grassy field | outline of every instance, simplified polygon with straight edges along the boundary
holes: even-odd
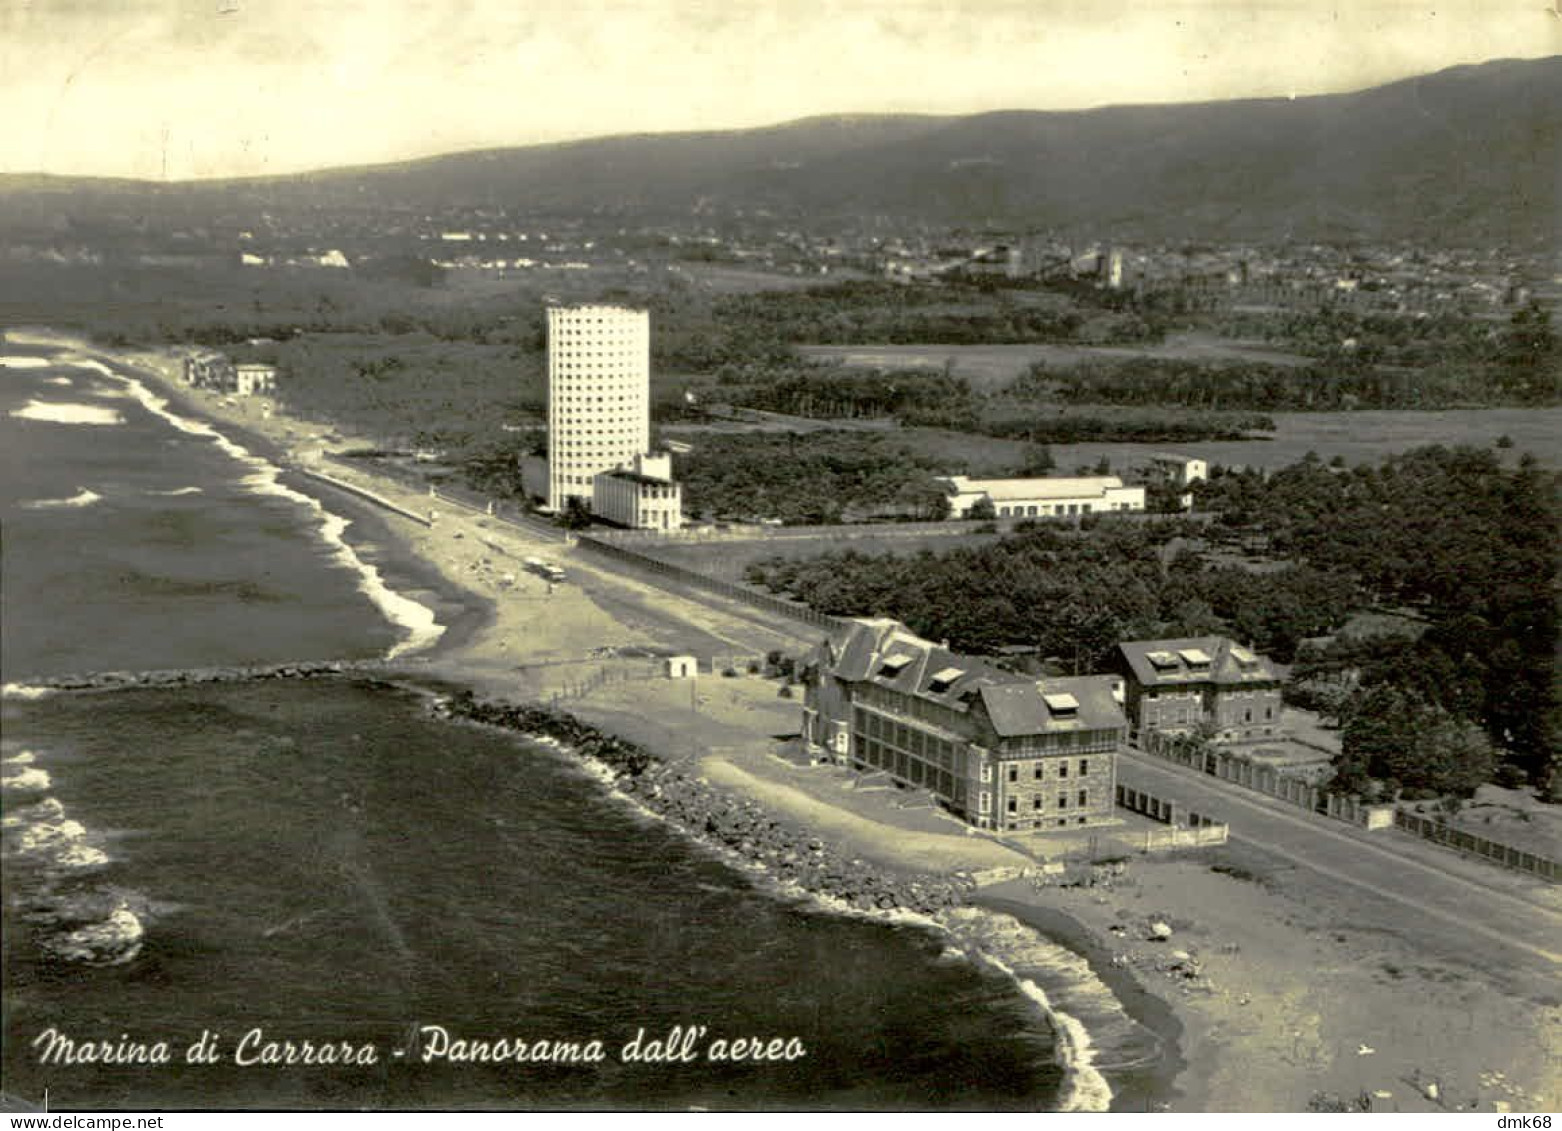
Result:
[[[1555,807],[1539,803],[1527,790],[1512,790],[1489,784],[1479,788],[1471,801],[1449,822],[1461,830],[1524,850],[1544,855],[1554,860],[1562,860],[1562,814]],[[1414,807],[1421,815],[1447,820],[1434,804],[1424,803]]]
[[[966,532],[951,532],[934,524],[928,524],[928,533],[908,535],[873,534],[871,526],[860,528],[864,533],[838,533],[806,537],[778,536],[758,539],[634,544],[633,549],[665,561],[731,582],[743,582],[743,571],[751,563],[775,556],[800,559],[848,549],[864,555],[891,553],[902,556],[913,555],[924,549],[940,553],[951,549],[984,545],[998,540],[999,534],[973,534]]]
[[[1247,361],[1296,366],[1307,364],[1308,358],[1270,348],[1262,343],[1226,339],[1210,333],[1194,331],[1168,335],[1164,342],[1143,345],[1095,346],[1056,344],[945,345],[799,346],[799,352],[810,359],[841,362],[848,367],[870,369],[921,368],[940,371],[949,363],[954,374],[967,378],[978,391],[991,391],[1013,380],[1038,361],[1057,367],[1085,361],[1152,357],[1194,362]]]
[[[1177,445],[1174,450],[1227,466],[1242,466],[1274,470],[1297,462],[1311,451],[1326,461],[1341,456],[1347,464],[1376,463],[1386,456],[1429,445],[1492,447],[1501,436],[1508,436],[1514,446],[1499,453],[1510,467],[1527,451],[1548,468],[1562,468],[1562,408],[1507,408],[1434,411],[1369,410],[1341,413],[1272,413],[1277,430],[1266,438]],[[1107,458],[1115,472],[1145,461],[1151,454],[1167,449],[1158,445],[1089,443],[1051,446],[1060,471]]]

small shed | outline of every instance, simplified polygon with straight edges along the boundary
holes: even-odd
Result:
[[[684,655],[669,657],[666,661],[666,676],[671,679],[683,679],[696,677],[698,673],[698,661],[694,656]]]

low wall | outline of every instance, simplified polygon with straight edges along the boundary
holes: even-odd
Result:
[[[1147,852],[1227,843],[1229,835],[1229,826],[1208,816],[1184,810],[1176,803],[1119,783],[1116,788],[1116,803],[1120,807],[1165,824],[1167,828],[1116,834],[1116,839]]]
[[[1226,844],[1229,838],[1229,827],[1224,824],[1211,824],[1195,828],[1173,827],[1146,830],[1142,835],[1142,841],[1134,846],[1145,852],[1169,851],[1177,849],[1202,847]],[[1135,842],[1140,841],[1140,834],[1134,834]]]
[[[1438,821],[1396,809],[1393,817],[1395,826],[1414,835],[1452,849],[1486,859],[1510,869],[1539,877],[1553,883],[1562,882],[1562,864],[1541,855],[1521,850],[1453,827]]]
[[[432,526],[433,522],[429,516],[419,514],[371,490],[310,468],[297,466],[288,468],[308,478],[325,483],[427,527]]]
[[[1160,799],[1144,791],[1135,789],[1118,783],[1116,787],[1116,804],[1120,807],[1168,825],[1175,824],[1177,817],[1177,805],[1173,802]]]
[[[787,617],[832,633],[844,633],[850,622],[817,611],[802,605],[701,574],[604,541],[593,535],[580,535],[576,542],[576,548],[636,569],[648,581],[686,586],[745,603],[759,610]]]
[[[774,541],[910,536],[963,536],[995,525],[1000,529],[1012,527],[1014,519],[994,523],[968,520],[880,523],[850,523],[823,525],[793,525],[727,524],[721,529],[703,526],[694,526],[670,531],[636,530],[593,531],[592,537],[616,544],[644,545],[737,541]]]
[[[1214,749],[1193,752],[1179,747],[1171,737],[1148,731],[1141,736],[1139,749],[1144,753],[1178,764],[1309,810],[1374,831],[1392,827],[1514,870],[1562,883],[1562,865],[1546,857],[1491,840],[1386,805],[1366,803],[1357,798],[1336,796],[1268,766],[1256,765],[1243,758]]]

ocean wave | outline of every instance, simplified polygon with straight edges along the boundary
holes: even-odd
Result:
[[[134,959],[141,949],[145,931],[139,917],[122,902],[102,921],[41,940],[43,948],[57,959],[94,966],[122,965]]]
[[[0,368],[24,369],[35,368],[46,368],[55,363],[51,358],[25,355],[17,356],[0,356]]]
[[[1061,1112],[1099,1112],[1109,1110],[1114,1092],[1096,1064],[1096,1047],[1087,1028],[1074,1016],[1058,1008],[1043,989],[993,952],[979,945],[973,948],[974,958],[1009,978],[1046,1020],[1055,1037],[1054,1059],[1064,1071],[1065,1084],[1056,1109]],[[948,927],[960,938],[973,919],[1007,920],[1026,935],[1024,948],[1033,954],[1037,946],[1046,948],[1051,958],[1071,957],[1084,964],[1076,955],[1008,916],[972,908],[961,908],[947,914]],[[1084,963],[1085,970],[1072,972],[1082,980],[1094,980],[1095,976]]]
[[[10,829],[19,828],[38,823],[61,820],[64,815],[64,807],[55,797],[47,797],[35,803],[13,809],[0,818],[0,828]]]
[[[143,407],[184,433],[209,439],[223,452],[252,470],[240,482],[245,488],[258,495],[283,498],[313,510],[318,534],[331,549],[334,561],[358,575],[358,587],[390,623],[407,635],[387,652],[385,658],[392,659],[428,648],[445,632],[432,609],[401,594],[386,585],[377,568],[362,561],[342,536],[350,521],[329,511],[314,497],[280,483],[281,469],[228,438],[209,424],[178,415],[169,409],[167,400],[155,394],[140,381],[98,365],[104,374],[122,381]]]
[[[29,806],[27,816],[35,819],[12,824],[12,816],[21,817],[21,813],[9,815],[4,819],[9,834],[6,839],[7,855],[65,870],[77,871],[102,866],[109,862],[108,854],[101,848],[87,842],[89,833],[80,822],[64,818],[64,810],[57,800],[50,798],[34,806]]]
[[[56,376],[45,379],[45,383],[51,385],[65,387],[73,386],[74,382],[71,378],[63,376]]]
[[[63,362],[75,368],[93,371],[105,376],[118,377],[114,370],[99,361],[68,356]]]
[[[0,758],[0,763],[12,765],[31,765],[36,759],[35,754],[30,750],[22,750],[17,753]]]
[[[25,828],[15,839],[15,850],[18,854],[32,856],[50,854],[84,838],[87,830],[79,821],[67,819],[36,823]]]
[[[0,699],[38,700],[47,697],[56,693],[55,689],[16,683],[7,683],[0,687]]]
[[[21,504],[21,508],[32,510],[87,507],[101,500],[102,496],[86,488],[80,488],[77,494],[67,498],[55,499],[43,499],[26,502]]]
[[[50,788],[52,781],[47,771],[31,766],[26,766],[12,773],[0,774],[0,789],[15,792],[40,792]]]
[[[9,415],[14,418],[53,423],[101,426],[123,424],[123,415],[115,409],[85,404],[41,401],[33,399],[21,408],[12,410]]]
[[[102,849],[82,843],[70,843],[55,853],[51,862],[60,869],[77,871],[101,867],[109,863],[110,858]]]
[[[166,490],[151,490],[147,493],[155,496],[170,497],[177,497],[203,493],[202,488],[195,486],[184,487]]]

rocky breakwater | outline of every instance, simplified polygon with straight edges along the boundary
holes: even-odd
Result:
[[[929,875],[892,873],[855,858],[847,858],[824,841],[797,828],[774,820],[759,803],[733,794],[669,766],[638,744],[607,734],[565,712],[550,708],[479,700],[467,692],[436,703],[435,715],[490,725],[557,742],[578,755],[605,766],[612,773],[614,786],[623,794],[702,841],[726,849],[783,884],[864,912],[912,912],[929,915],[963,903],[971,885],[961,880]]]

